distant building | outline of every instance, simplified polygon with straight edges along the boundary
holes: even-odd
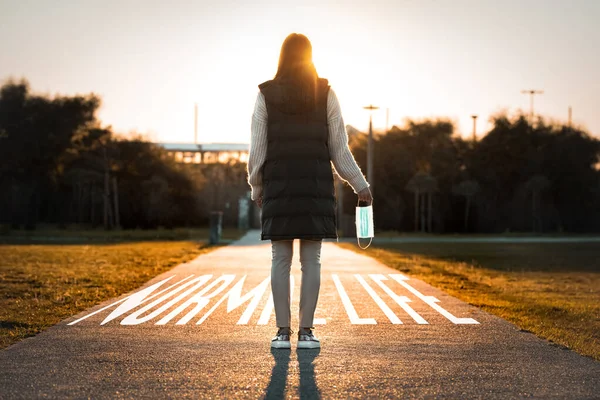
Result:
[[[156,144],[164,148],[177,162],[186,163],[202,164],[215,163],[226,163],[232,160],[236,160],[243,163],[247,163],[249,151],[250,143],[202,143],[198,144],[192,143],[172,143],[158,142]],[[347,134],[351,137],[362,132],[350,125],[346,125]]]
[[[200,144],[188,143],[155,143],[164,148],[177,162],[201,164],[202,163],[225,163],[234,160],[244,163],[248,162],[249,147],[249,143],[204,143]]]

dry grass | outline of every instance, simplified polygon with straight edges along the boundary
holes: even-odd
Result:
[[[600,360],[600,246],[596,243],[547,243],[543,244],[459,243],[397,243],[369,247],[365,252],[387,265],[439,288],[453,296],[514,323],[521,328],[558,344],[571,348],[579,353]],[[342,247],[362,252],[354,244],[343,243]]]
[[[216,247],[193,241],[164,241],[88,244],[0,244],[0,348],[4,348],[26,337],[34,335],[64,319],[103,301],[133,290],[154,277],[174,267]],[[240,236],[242,232],[230,232],[230,236]]]

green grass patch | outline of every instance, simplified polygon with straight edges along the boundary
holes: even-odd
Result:
[[[362,251],[352,243],[340,243],[339,246],[366,254],[401,272],[426,282],[466,302],[505,319],[534,334],[600,361],[600,246],[596,243],[412,243],[381,244]]]
[[[598,237],[598,234],[590,233],[575,233],[553,232],[513,232],[507,231],[500,233],[471,233],[467,234],[459,233],[440,233],[395,231],[393,230],[384,230],[380,231],[376,230],[374,235],[379,238],[463,238],[532,238],[562,238],[566,237],[573,238],[581,238]]]
[[[37,334],[46,328],[101,302],[136,289],[149,280],[181,263],[186,262],[219,246],[208,246],[203,242],[184,240],[174,241],[155,240],[151,241],[126,241],[119,243],[69,244],[0,244],[0,348],[4,348],[24,338]],[[240,237],[243,232],[227,232],[231,240]],[[98,241],[115,239],[99,236]]]
[[[164,240],[209,240],[209,228],[185,228],[163,229],[154,229],[144,230],[140,229],[130,230],[113,230],[107,231],[101,228],[95,229],[79,229],[79,227],[68,227],[64,229],[59,229],[53,226],[42,226],[37,229],[32,231],[22,230],[7,230],[3,232],[0,229],[0,243],[81,243],[85,242],[94,243],[103,243],[133,241]],[[234,228],[226,228],[222,230],[222,239],[226,241],[239,238],[244,232]]]

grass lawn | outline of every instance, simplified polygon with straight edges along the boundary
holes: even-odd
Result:
[[[152,232],[144,231],[141,239],[132,233],[126,234],[123,242],[113,243],[116,238],[109,233],[103,239],[100,233],[95,233],[94,240],[83,244],[0,244],[0,349],[29,336],[34,335],[64,319],[103,301],[135,289],[152,278],[217,246],[207,246],[205,242],[186,240],[148,240]],[[223,238],[236,239],[244,233],[236,230],[224,230]],[[39,232],[39,238],[49,234]],[[206,229],[202,237],[209,237]]]
[[[384,231],[375,231],[375,236],[379,238],[413,238],[417,237],[430,238],[488,238],[492,237],[507,238],[520,238],[524,237],[545,238],[561,238],[565,237],[566,233],[554,232],[535,233],[529,232],[507,232],[491,234],[487,233],[453,234],[443,233],[445,234],[436,234],[421,232],[400,232],[392,230],[386,230]],[[580,233],[569,233],[568,238],[577,238],[598,237],[598,234]]]
[[[130,230],[118,230],[106,231],[102,228],[94,229],[80,229],[76,226],[65,229],[59,229],[53,226],[40,226],[38,229],[30,231],[24,230],[10,230],[4,225],[5,232],[0,228],[0,243],[84,243],[96,242],[101,243],[147,240],[184,240],[188,239],[197,240],[208,240],[209,236],[209,228],[184,228],[144,230],[140,229]],[[222,239],[236,239],[239,235],[239,231],[234,228],[224,228],[222,231]]]
[[[600,245],[596,243],[510,243],[397,243],[373,246],[361,251],[354,243],[339,243],[341,247],[354,250],[376,258],[385,264],[411,276],[422,280],[466,302],[514,323],[521,328],[600,361]]]

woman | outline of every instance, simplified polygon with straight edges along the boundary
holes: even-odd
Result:
[[[272,240],[271,284],[278,331],[270,343],[273,348],[290,348],[291,325],[289,280],[293,253],[293,239],[299,239],[302,278],[300,290],[298,348],[319,348],[320,343],[313,333],[313,321],[320,288],[320,255],[323,238],[337,238],[334,182],[331,162],[340,177],[349,184],[358,195],[358,200],[372,204],[370,189],[348,146],[348,138],[337,98],[326,79],[318,77],[312,58],[312,45],[305,35],[293,33],[286,38],[281,49],[277,72],[274,78],[259,85],[259,90],[252,119],[250,148],[248,166],[248,182],[252,188],[251,197],[261,209],[262,240]]]

